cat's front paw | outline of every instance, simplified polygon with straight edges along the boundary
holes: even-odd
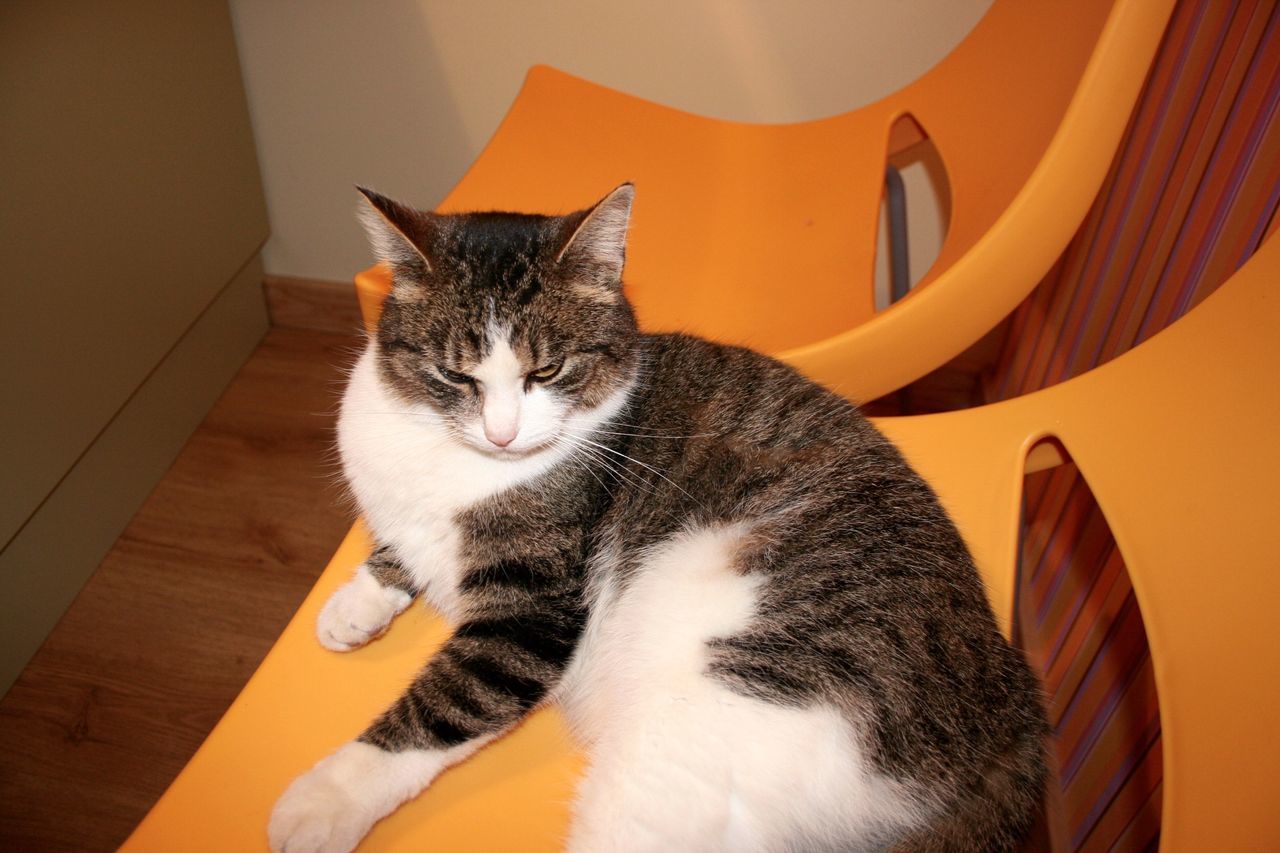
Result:
[[[351,581],[338,588],[321,609],[317,621],[317,636],[322,646],[335,651],[348,651],[362,646],[385,633],[393,618],[407,608],[412,598],[408,593],[393,587],[384,587],[373,577],[365,566],[361,566]]]
[[[422,791],[457,754],[447,751],[411,749],[393,753],[363,742],[356,741],[347,744],[292,782],[274,806],[268,825],[268,840],[273,851],[292,853],[335,853],[352,850],[379,820]]]
[[[349,797],[339,788],[314,772],[298,778],[286,791],[273,810],[268,829],[270,848],[277,853],[311,853],[316,850],[325,853],[343,853],[354,849],[371,827],[372,823],[361,820]]]
[[[351,790],[351,780],[342,778],[340,753],[323,761],[310,771],[294,780],[274,806],[268,826],[268,838],[272,851],[292,853],[341,853],[354,849],[380,816],[361,803]]]

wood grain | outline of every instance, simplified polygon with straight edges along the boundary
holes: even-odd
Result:
[[[266,275],[263,284],[272,325],[282,327],[306,329],[348,335],[357,333],[364,328],[358,303],[350,282],[340,282],[272,275]]]
[[[334,416],[344,367],[352,361],[358,341],[349,336],[274,328],[217,403],[8,694],[0,702],[0,850],[113,850],[129,833],[192,754],[250,676],[327,561],[352,519],[339,483],[333,447]]]

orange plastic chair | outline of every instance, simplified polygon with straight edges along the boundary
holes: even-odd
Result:
[[[1124,356],[1060,385],[1007,402],[956,413],[878,422],[940,494],[974,551],[998,614],[1007,623],[1012,614],[1022,475],[1064,461],[1055,443],[1065,448],[1094,493],[1124,557],[1147,632],[1160,708],[1163,756],[1161,851],[1280,850],[1280,814],[1273,791],[1280,778],[1280,744],[1273,731],[1280,714],[1280,647],[1272,632],[1280,591],[1280,536],[1276,484],[1280,479],[1280,396],[1259,386],[1256,378],[1280,375],[1280,238],[1272,238],[1225,285],[1185,317]]]
[[[1272,732],[1280,711],[1280,648],[1271,631],[1280,594],[1280,532],[1274,486],[1280,478],[1280,396],[1258,388],[1256,377],[1280,375],[1280,239],[1271,239],[1236,275],[1189,315],[1130,352],[1072,381],[1014,400],[962,412],[878,421],[940,495],[972,549],[1005,630],[1012,615],[1022,477],[1063,460],[1049,436],[1064,446],[1089,482],[1124,555],[1147,629],[1160,702],[1164,761],[1162,851],[1276,849],[1280,844],[1280,814],[1272,795],[1280,775],[1280,743]],[[252,680],[195,756],[126,844],[124,850],[246,850],[264,847],[268,812],[288,781],[362,729],[399,691],[448,631],[438,619],[412,607],[381,640],[345,656],[324,651],[313,637],[318,609],[370,550],[360,527],[353,530]],[[428,791],[374,828],[364,850],[558,850],[567,824],[572,787],[581,766],[555,710],[543,710],[512,734],[441,777]]]
[[[534,69],[499,133],[441,209],[568,209],[585,205],[625,178],[641,184],[628,265],[629,292],[647,329],[684,329],[777,352],[813,377],[856,399],[874,398],[944,363],[1000,320],[1042,276],[1074,231],[1101,181],[1169,12],[1171,0],[998,1],[967,41],[932,73],[890,98],[848,115],[799,125],[759,126],[706,120],[614,93],[548,69]],[[327,653],[313,640],[318,608],[369,551],[359,527],[352,532],[252,680],[191,762],[124,846],[135,850],[262,848],[269,809],[290,779],[356,733],[397,694],[448,629],[418,608],[404,615],[387,637],[351,656]],[[549,850],[559,848],[579,762],[555,712],[543,712],[463,766],[451,770],[423,796],[377,826],[366,843],[368,849]],[[1021,454],[1033,439],[988,424],[967,431],[952,418],[990,418],[1014,404],[932,419],[883,421],[956,515],[986,575],[998,613],[1007,626],[1012,590],[1012,540]],[[885,153],[920,141],[912,123],[894,123],[909,112],[925,125],[948,164],[953,201],[952,226],[927,286],[878,316],[871,311],[872,238]],[[357,278],[367,321],[372,322],[388,282],[376,268]],[[1001,451],[997,467],[978,466],[974,449]],[[981,444],[999,435],[1013,444]]]
[[[1170,14],[1173,0],[997,0],[966,40],[922,78],[876,103],[832,118],[789,125],[748,124],[708,119],[638,99],[544,67],[535,67],[491,142],[438,210],[502,209],[542,212],[583,208],[626,179],[638,189],[628,256],[628,293],[646,330],[682,330],[780,355],[817,380],[856,400],[872,400],[944,364],[1000,322],[1046,273],[1075,231],[1100,187]],[[873,295],[875,240],[886,158],[922,140],[931,137],[947,169],[951,200],[950,226],[937,263],[910,296],[877,315]],[[375,268],[359,278],[374,302],[389,286],[385,271]]]

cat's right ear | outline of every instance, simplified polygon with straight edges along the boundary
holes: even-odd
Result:
[[[605,286],[617,286],[620,282],[624,265],[627,236],[635,186],[628,182],[620,185],[589,209],[570,216],[565,220],[572,228],[556,258],[557,263],[570,263]]]
[[[425,246],[432,226],[430,215],[411,208],[364,187],[356,186],[365,201],[359,205],[358,215],[365,228],[376,257],[411,280],[420,280],[433,269]]]

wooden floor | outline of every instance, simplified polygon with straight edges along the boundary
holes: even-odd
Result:
[[[274,327],[197,431],[0,706],[0,851],[111,850],[121,843],[179,771],[245,683],[328,560],[350,522],[351,513],[338,483],[333,443],[334,415],[344,368],[353,360],[357,340],[348,336]]]

